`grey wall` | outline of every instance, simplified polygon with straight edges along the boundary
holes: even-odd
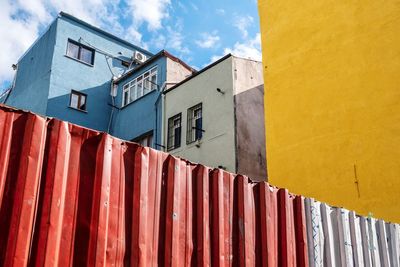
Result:
[[[181,147],[168,152],[172,154],[187,159],[191,161],[201,163],[213,167],[224,166],[228,171],[235,172],[235,155],[234,132],[233,86],[232,72],[232,56],[223,61],[177,87],[171,91],[167,92],[165,96],[164,128],[164,144],[166,144],[168,128],[168,118],[182,112],[182,124]],[[203,124],[203,128],[205,131],[201,140],[190,144],[186,144],[187,118],[187,109],[202,102]],[[225,94],[217,93],[217,88],[223,90]]]
[[[265,138],[264,115],[264,94],[263,85],[259,85],[259,86],[245,91],[234,96],[236,123],[236,138],[237,168],[237,172],[245,174],[255,180],[266,180],[267,172],[266,161]]]

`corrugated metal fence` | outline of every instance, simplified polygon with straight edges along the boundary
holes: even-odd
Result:
[[[353,213],[289,194],[286,190],[272,187],[265,183],[253,183],[246,177],[191,163],[167,154],[114,138],[106,134],[93,131],[57,120],[43,118],[33,114],[0,107],[0,265],[5,266],[169,266],[232,266],[399,266],[399,226],[357,216]]]

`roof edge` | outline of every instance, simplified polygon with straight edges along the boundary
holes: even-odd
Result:
[[[125,40],[115,35],[95,26],[76,17],[61,10],[57,17],[64,17],[85,26],[102,34],[110,38],[122,43],[139,51],[146,54],[153,56],[153,53],[144,49]]]
[[[137,67],[128,71],[119,78],[114,81],[115,84],[117,84],[129,77],[130,75],[139,70],[147,66],[162,56],[164,56],[180,64],[187,69],[193,73],[197,72],[196,70],[180,59],[172,55],[172,54],[165,50],[161,50],[161,51],[154,55],[146,61]]]
[[[165,94],[188,81],[204,72],[218,64],[233,56],[230,52],[229,54],[228,54],[214,62],[208,65],[202,69],[198,71],[192,75],[178,83],[174,85],[168,89],[162,92]]]

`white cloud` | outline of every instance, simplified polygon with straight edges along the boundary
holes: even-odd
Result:
[[[162,20],[169,17],[168,8],[171,3],[171,0],[129,0],[128,3],[134,24],[138,26],[143,23],[147,23],[149,30],[159,30],[162,26]]]
[[[155,33],[149,42],[149,46],[153,48],[160,49],[165,49],[169,50],[174,53],[177,53],[177,56],[181,57],[185,55],[186,56],[191,53],[190,49],[185,44],[185,37],[183,33],[183,22],[179,17],[174,25],[169,25],[165,27],[165,33]]]
[[[182,33],[179,31],[174,30],[174,29],[169,26],[166,27],[168,34],[168,38],[166,38],[166,43],[165,47],[169,49],[173,49],[179,53],[182,54],[186,54],[190,53],[190,51],[188,47],[184,45],[183,40],[184,42],[184,37]]]
[[[6,2],[2,2],[0,10],[0,40],[1,38],[0,47],[1,54],[0,75],[0,82],[2,83],[7,80],[11,80],[13,78],[14,72],[11,67],[17,60],[34,41],[37,37],[39,33],[40,20],[44,19],[45,15],[39,15],[42,17],[35,16],[35,17],[25,14],[26,18],[24,19],[17,19],[14,15],[18,12],[23,12],[27,13],[27,9],[23,10],[19,9],[17,4]]]
[[[225,15],[225,10],[221,8],[217,9],[216,8],[216,12],[217,14],[222,16]]]
[[[248,27],[252,24],[254,20],[253,17],[252,17],[248,15],[247,16],[243,16],[235,15],[233,24],[241,33],[244,39],[246,39],[248,36]]]
[[[164,49],[166,48],[166,44],[167,40],[165,36],[166,35],[160,34],[156,34],[156,36],[150,40],[149,45],[153,48],[155,48],[159,50]]]
[[[146,49],[146,43],[143,42],[139,27],[143,24],[147,24],[148,28],[152,30],[161,28],[162,20],[168,17],[168,7],[170,4],[170,0],[128,0],[129,14],[125,18],[132,18],[132,24],[125,28],[121,25],[120,20],[124,10],[121,9],[120,4],[121,0],[50,0],[0,0],[0,36],[1,40],[0,45],[1,56],[0,73],[0,85],[9,83],[13,78],[14,72],[11,67],[23,54],[39,36],[40,33],[46,28],[61,10],[85,21],[129,40],[135,44],[142,46]],[[180,40],[175,36],[175,43]],[[182,43],[179,47],[183,48]]]
[[[260,33],[257,33],[255,37],[244,42],[240,43],[239,42],[235,43],[233,47],[231,49],[230,47],[224,48],[223,53],[222,55],[214,55],[211,59],[210,63],[209,64],[217,60],[225,55],[230,53],[234,55],[234,56],[246,58],[254,60],[261,61],[262,57],[261,50],[261,37]]]
[[[215,31],[211,33],[201,33],[200,35],[201,39],[195,41],[195,42],[199,47],[204,48],[210,48],[215,47],[220,40],[220,37],[218,36],[216,31]]]
[[[192,2],[191,1],[191,6],[194,11],[198,11],[199,9],[197,5],[196,5]]]

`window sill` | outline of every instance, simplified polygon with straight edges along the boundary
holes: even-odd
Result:
[[[66,55],[63,55],[66,57],[73,60],[88,66],[93,67],[95,66],[92,64],[90,64],[86,62],[70,56]]]
[[[204,137],[201,138],[190,142],[186,142],[186,145],[189,146],[193,145],[193,146],[197,144],[201,145],[203,138]]]
[[[70,106],[69,106],[67,107],[70,109],[84,113],[89,113],[85,110],[78,109]]]
[[[144,95],[143,95],[140,97],[129,103],[124,106],[121,107],[121,109],[123,109],[138,101],[151,94],[152,94],[152,93],[157,91],[158,90],[154,89],[153,90]]]
[[[177,147],[169,148],[168,150],[168,147],[166,151],[169,152],[176,150],[179,150],[177,149],[181,148],[181,146]]]

